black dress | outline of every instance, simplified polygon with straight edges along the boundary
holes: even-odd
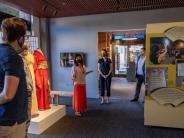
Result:
[[[100,87],[101,96],[104,96],[105,94],[105,88],[107,92],[106,95],[107,96],[109,97],[111,95],[110,91],[111,87],[111,73],[105,80],[104,76],[103,78],[102,75],[99,75]],[[112,63],[110,58],[106,58],[106,60],[105,60],[102,58],[100,58],[98,62],[100,66],[100,70],[103,75],[109,75],[108,74],[110,70],[110,64]]]

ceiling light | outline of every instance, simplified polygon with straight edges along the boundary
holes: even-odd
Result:
[[[65,6],[66,4],[66,2],[62,2],[62,6]]]
[[[54,17],[55,15],[56,17],[57,11],[56,9],[53,13]]]
[[[137,40],[137,38],[122,38],[122,40]]]

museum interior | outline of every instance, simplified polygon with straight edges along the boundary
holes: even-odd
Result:
[[[7,18],[17,17],[26,23],[27,27],[25,38],[25,43],[29,45],[28,51],[29,54],[26,60],[33,60],[34,64],[33,75],[32,79],[35,86],[32,93],[31,118],[27,133],[27,138],[60,138],[64,137],[69,138],[90,138],[94,137],[121,138],[184,138],[184,34],[184,0],[12,0],[0,0],[0,25]],[[3,43],[3,33],[0,29],[0,43]],[[77,110],[79,105],[86,110],[79,112]],[[81,99],[83,91],[85,95],[85,100]],[[78,62],[78,56],[83,60]],[[108,69],[109,73],[103,75]]]

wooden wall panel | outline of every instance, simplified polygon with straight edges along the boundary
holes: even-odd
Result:
[[[98,35],[98,58],[102,57],[101,56],[101,51],[102,49],[106,49],[108,53],[109,58],[110,56],[110,33],[108,32],[99,32]]]

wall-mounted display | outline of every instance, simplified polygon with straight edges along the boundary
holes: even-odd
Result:
[[[144,120],[144,124],[148,126],[160,126],[167,127],[184,128],[183,124],[184,120],[183,116],[184,114],[184,55],[184,22],[178,22],[174,23],[168,23],[148,24],[146,31],[146,57],[147,55],[146,62],[146,77],[147,77],[146,81],[148,96],[145,97]]]
[[[74,61],[76,54],[78,54],[82,55],[84,61],[85,67],[86,65],[86,54],[81,52],[63,52],[65,53],[60,53],[60,66],[63,67],[72,67],[74,65]]]

